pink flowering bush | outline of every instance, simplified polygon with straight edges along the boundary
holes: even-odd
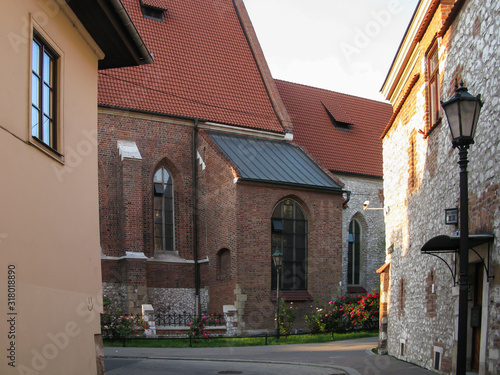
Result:
[[[143,334],[145,330],[149,329],[149,324],[140,315],[134,314],[129,315],[127,314],[122,314],[119,312],[115,313],[108,311],[110,303],[109,298],[105,297],[103,298],[104,305],[104,312],[101,316],[101,331],[104,336],[123,339],[131,336],[135,336]]]
[[[338,298],[334,301],[330,301],[326,307],[317,305],[315,309],[311,315],[306,315],[305,319],[312,333],[339,331],[348,331],[363,328],[373,328],[377,326],[379,309],[379,293],[372,293],[364,295],[348,295]]]
[[[288,307],[286,303],[283,298],[280,301],[280,310],[279,314],[280,322],[280,334],[284,336],[290,335],[292,331],[295,319],[295,314],[293,308],[293,303],[292,301]]]
[[[192,322],[188,323],[190,330],[189,336],[196,339],[204,337],[209,339],[210,335],[206,329],[206,326],[209,324],[217,323],[217,319],[212,315],[204,315],[196,318]]]

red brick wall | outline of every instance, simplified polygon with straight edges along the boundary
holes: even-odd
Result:
[[[155,288],[194,288],[194,264],[192,263],[183,264],[175,263],[153,262],[147,262],[147,286]]]
[[[140,170],[137,175],[138,180],[125,182],[131,184],[139,184],[142,196],[142,223],[127,227],[127,231],[132,231],[134,238],[141,237],[144,253],[149,257],[153,256],[152,197],[152,181],[155,170],[161,165],[168,169],[174,180],[175,208],[175,238],[176,248],[182,257],[192,260],[192,184],[191,150],[192,128],[187,121],[183,124],[162,122],[134,117],[119,116],[100,112],[99,117],[99,185],[101,244],[104,254],[111,256],[124,256],[122,219],[123,211],[119,208],[124,202],[121,191],[121,161],[118,155],[117,140],[135,141],[142,157],[142,161],[130,161],[125,163],[133,163]],[[135,203],[131,196],[130,203]]]
[[[341,278],[342,258],[342,243],[341,236],[342,222],[341,195],[261,185],[238,184],[238,243],[241,249],[238,253],[238,282],[242,284],[243,293],[248,295],[245,312],[257,311],[262,313],[263,317],[262,322],[255,314],[254,319],[255,326],[250,328],[270,328],[271,319],[268,312],[271,292],[271,224],[270,219],[274,208],[283,198],[290,197],[299,203],[305,212],[308,222],[308,273],[307,277],[308,291],[314,300],[324,304],[338,295]],[[301,318],[306,313],[311,313],[312,301],[295,302],[293,307],[298,318],[297,325],[305,325]],[[247,204],[252,201],[252,205]]]
[[[213,313],[222,310],[222,304],[234,304],[235,298],[233,292],[237,283],[241,284],[243,294],[247,295],[244,318],[247,329],[257,329],[272,328],[274,308],[275,304],[271,300],[271,214],[277,203],[286,197],[294,198],[303,208],[307,216],[309,229],[308,238],[308,290],[314,299],[326,303],[339,293],[339,283],[341,279],[341,255],[342,199],[340,195],[314,191],[301,190],[264,184],[234,183],[234,178],[229,161],[217,152],[210,140],[202,136],[199,149],[207,168],[199,172],[200,180],[199,184],[200,192],[199,208],[200,216],[200,253],[210,257],[209,271],[210,309]],[[231,266],[230,279],[217,280],[217,254],[223,247],[230,251]],[[312,312],[312,301],[300,302],[295,301],[294,306],[297,316]]]
[[[237,241],[237,226],[236,207],[237,203],[236,186],[233,181],[234,178],[229,161],[219,153],[208,137],[201,132],[200,134],[198,150],[206,166],[205,170],[199,169],[199,199],[198,203],[199,221],[199,233],[198,231],[200,257],[208,256],[210,260],[203,281],[202,287],[208,287],[210,296],[209,311],[215,313],[222,312],[222,305],[233,305],[235,301],[234,291],[237,278],[237,260],[239,247]],[[223,248],[229,250],[229,265],[224,279],[218,278],[218,253]]]

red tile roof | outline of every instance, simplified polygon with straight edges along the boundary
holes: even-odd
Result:
[[[166,10],[168,9],[167,2],[168,1],[162,0],[141,0],[141,3],[144,5],[157,9]]]
[[[155,62],[144,66],[105,70],[99,73],[99,105],[109,106],[200,119],[214,122],[283,133],[283,129],[273,107],[232,0],[145,1],[149,4],[163,4],[169,8],[163,15],[164,22],[143,18],[139,0],[122,0],[145,43],[154,56]]]
[[[332,171],[375,176],[382,176],[382,143],[380,136],[391,117],[392,107],[388,104],[376,101],[307,86],[284,81],[276,80],[277,87],[287,110],[292,120],[294,133],[294,142],[301,146],[326,168]],[[334,126],[329,116],[329,112],[337,122],[348,124],[348,129]]]

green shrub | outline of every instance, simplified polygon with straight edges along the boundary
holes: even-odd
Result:
[[[293,302],[290,303],[290,306],[287,306],[286,302],[282,298],[280,301],[280,311],[279,315],[280,327],[280,334],[284,336],[290,335],[292,331],[295,319],[295,314],[293,310]]]
[[[104,336],[116,339],[122,339],[143,334],[144,330],[149,329],[149,324],[139,315],[133,314],[129,315],[118,312],[114,312],[107,311],[110,305],[110,301],[108,297],[104,297],[103,300],[104,311],[101,315],[101,331]]]

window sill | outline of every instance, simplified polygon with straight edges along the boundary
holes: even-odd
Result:
[[[429,127],[428,131],[426,132],[424,136],[425,138],[429,137],[429,136],[434,130],[436,128],[442,123],[442,117],[441,117],[437,119],[437,120],[433,125]]]
[[[32,145],[47,155],[53,158],[62,164],[64,164],[64,156],[59,152],[48,145],[36,137],[31,136],[30,139],[30,144]]]
[[[307,290],[280,290],[279,293],[279,298],[284,300],[287,301],[312,301],[313,297],[311,296]],[[270,296],[271,301],[276,302],[276,290],[272,290]]]
[[[367,292],[367,290],[363,287],[359,285],[348,285],[347,288],[347,293],[350,294],[366,294]]]

